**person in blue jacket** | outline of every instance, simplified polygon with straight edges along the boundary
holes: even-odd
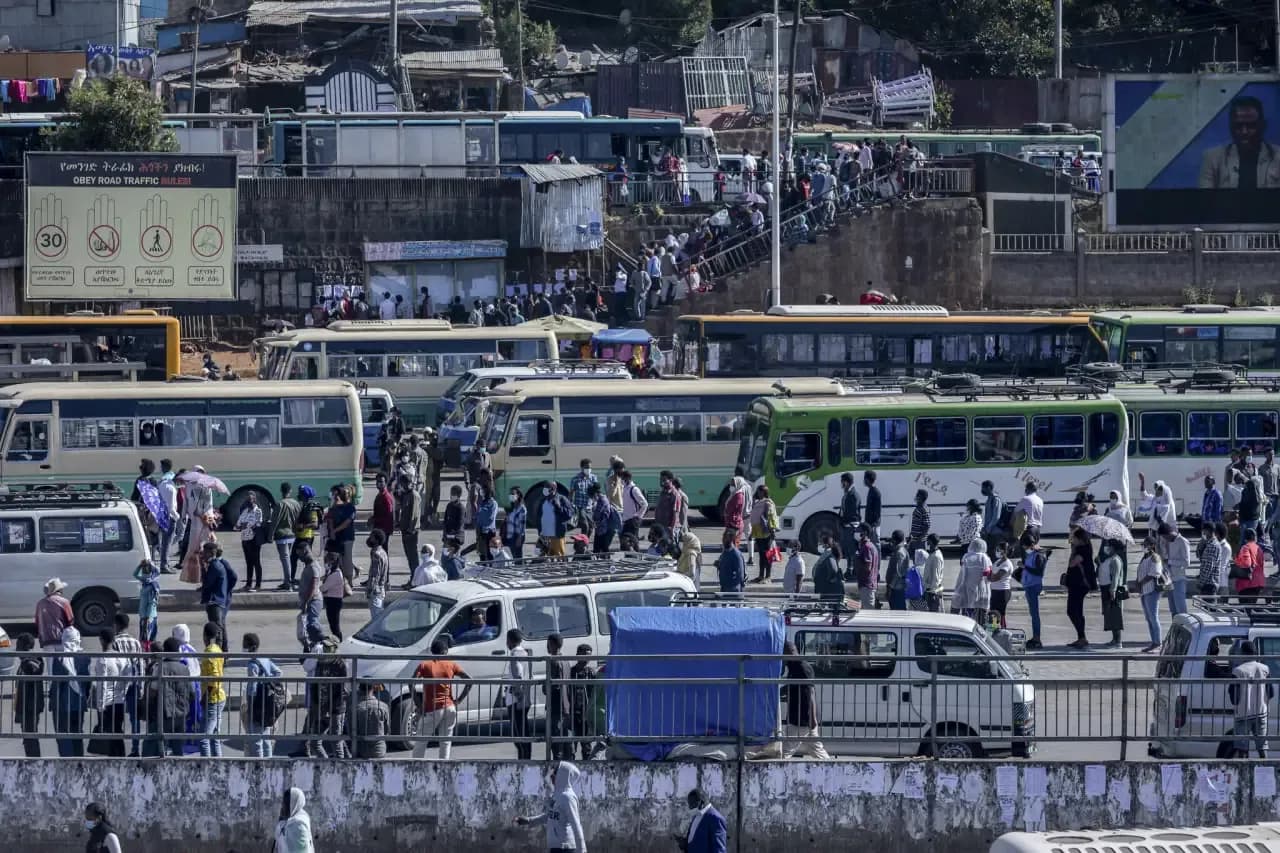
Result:
[[[695,813],[685,833],[672,835],[680,849],[686,853],[727,853],[727,825],[724,817],[714,807],[705,791],[699,788],[694,788],[687,795],[688,808]]]
[[[741,593],[745,583],[745,562],[742,554],[738,546],[738,531],[734,529],[726,529],[722,539],[723,548],[722,553],[717,562],[720,590],[725,593]]]
[[[231,603],[232,592],[238,579],[234,571],[223,558],[221,548],[214,542],[206,542],[202,547],[202,557],[204,561],[204,574],[200,594],[201,604],[205,607],[208,621],[219,625],[221,645],[225,644],[226,630],[226,615]]]

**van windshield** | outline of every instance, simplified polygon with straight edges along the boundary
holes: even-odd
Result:
[[[478,380],[475,374],[470,371],[465,372],[454,381],[443,394],[442,397],[456,401],[461,395],[475,386]]]
[[[408,648],[420,642],[426,635],[457,602],[453,600],[410,591],[393,602],[380,612],[373,620],[354,635],[356,640],[376,645],[394,648]]]

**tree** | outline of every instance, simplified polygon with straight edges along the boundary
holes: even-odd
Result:
[[[76,117],[44,132],[53,150],[97,152],[170,152],[179,150],[174,133],[164,127],[162,104],[142,82],[120,75],[90,81],[68,95],[68,111]]]
[[[523,57],[518,56],[521,44],[516,10],[514,6],[505,14],[495,17],[497,47],[500,49],[505,65],[514,72],[520,67],[529,68],[551,57],[557,44],[557,33],[551,23],[531,20],[527,13],[523,17]]]

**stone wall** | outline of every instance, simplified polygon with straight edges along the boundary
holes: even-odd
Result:
[[[977,762],[894,761],[755,764],[587,762],[577,786],[589,848],[614,853],[651,853],[673,849],[668,833],[684,831],[689,817],[682,797],[694,784],[706,788],[730,825],[730,851],[765,853],[847,849],[855,837],[859,848],[892,853],[985,853],[994,838],[1007,831],[1249,823],[1280,818],[1273,763],[1239,762],[1191,764],[1113,763],[1102,765]],[[9,760],[0,761],[0,789],[12,793],[2,814],[8,835],[23,853],[56,853],[84,846],[80,810],[93,799],[106,805],[129,850],[216,853],[267,849],[283,790],[295,785],[305,792],[319,851],[377,853],[432,849],[462,853],[542,849],[542,830],[513,827],[514,816],[540,811],[549,787],[543,767],[502,762],[430,761],[329,762],[220,760]]]

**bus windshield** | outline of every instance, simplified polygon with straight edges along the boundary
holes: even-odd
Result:
[[[285,369],[292,347],[287,345],[269,345],[260,376],[261,379],[286,379]]]
[[[467,391],[474,387],[478,380],[474,372],[468,371],[460,376],[453,382],[450,385],[442,395],[442,398],[457,401]]]
[[[768,417],[754,413],[747,415],[742,435],[737,463],[744,469],[744,477],[749,483],[763,477],[769,434],[770,422]]]
[[[1122,347],[1123,329],[1121,325],[1103,320],[1094,320],[1090,324],[1090,333],[1087,337],[1082,358],[1083,363],[1099,361],[1118,363],[1122,361]]]
[[[481,434],[479,443],[493,453],[503,444],[508,427],[515,405],[510,403],[495,403],[491,406]]]

